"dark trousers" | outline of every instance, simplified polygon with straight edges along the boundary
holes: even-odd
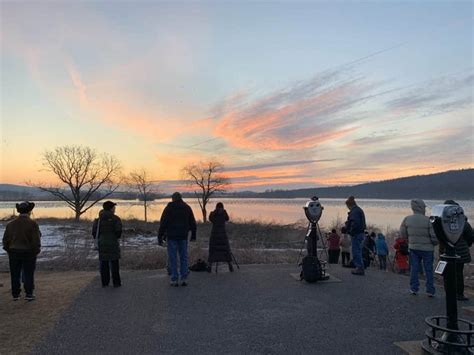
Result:
[[[379,261],[379,265],[381,270],[386,270],[387,266],[387,256],[385,255],[379,255],[378,257]]]
[[[34,287],[34,273],[36,266],[36,255],[27,253],[20,253],[11,252],[9,255],[9,260],[11,280],[11,291],[13,297],[19,297],[21,290],[21,282],[23,277],[24,288],[27,295],[33,295]]]
[[[329,258],[328,262],[331,264],[337,264],[339,259],[340,250],[339,249],[337,250],[328,250],[328,254]]]
[[[119,260],[111,260],[113,261],[105,260],[101,260],[100,263],[100,269],[102,285],[104,286],[108,286],[110,282],[111,273],[112,275],[113,286],[121,286],[121,280],[119,270]]]
[[[350,252],[342,252],[341,255],[342,261],[342,265],[346,265],[349,264],[350,260]]]

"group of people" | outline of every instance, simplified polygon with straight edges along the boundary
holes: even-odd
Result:
[[[431,297],[435,295],[433,266],[434,260],[434,251],[438,243],[429,219],[425,214],[426,206],[423,200],[415,199],[410,202],[413,214],[404,218],[401,224],[399,237],[395,240],[395,263],[400,273],[410,272],[410,292],[414,295],[418,294],[420,286],[419,275],[422,265],[426,279],[426,294]],[[387,266],[388,246],[382,233],[367,233],[365,216],[364,212],[357,204],[354,197],[350,196],[346,201],[346,205],[349,210],[347,220],[341,230],[342,238],[334,228],[327,237],[329,246],[328,251],[328,263],[337,263],[341,254],[343,265],[353,267],[352,275],[364,275],[366,268],[370,265],[372,257],[376,255],[381,269],[385,270]],[[3,248],[8,252],[11,278],[11,291],[14,300],[19,300],[23,281],[26,300],[31,301],[35,299],[34,290],[34,274],[37,256],[41,249],[41,235],[37,222],[30,217],[35,204],[31,202],[23,202],[15,205],[20,216],[7,224],[3,238]],[[184,202],[180,193],[175,192],[162,214],[158,234],[158,244],[162,245],[167,240],[168,266],[172,286],[186,286],[188,282],[188,238],[191,233],[190,241],[195,242],[197,232],[196,221],[191,207]],[[119,267],[120,251],[119,240],[122,234],[122,221],[115,213],[116,204],[111,201],[105,201],[97,219],[93,221],[92,232],[99,255],[101,280],[103,288],[109,286],[111,280],[114,287],[122,286]],[[228,263],[229,271],[233,272],[232,255],[225,225],[229,218],[223,204],[219,202],[209,216],[212,226],[209,246],[208,271],[212,270],[212,263],[223,262]],[[458,300],[467,300],[464,294],[464,264],[471,262],[470,247],[474,240],[473,230],[467,221],[462,235],[455,249],[460,258],[456,263]],[[454,200],[446,200],[445,204],[458,205]],[[444,252],[445,245],[439,245],[440,253]]]
[[[420,199],[414,199],[410,201],[413,214],[404,218],[400,227],[399,235],[394,244],[395,254],[395,263],[399,273],[410,272],[410,294],[418,295],[420,289],[419,274],[424,270],[426,283],[425,290],[427,295],[432,298],[435,294],[434,275],[434,250],[439,244],[439,253],[443,254],[446,246],[439,242],[435,234],[428,216],[426,216],[426,203]],[[375,237],[375,233],[367,234],[366,230],[365,216],[363,210],[357,205],[352,195],[346,202],[349,211],[347,220],[341,232],[351,235],[352,251],[352,262],[355,268],[351,273],[355,275],[364,275],[366,268],[370,265],[371,255],[378,255],[380,268],[385,270],[388,253],[388,247],[384,236],[380,233]],[[473,229],[467,220],[461,236],[455,247],[455,252],[460,257],[456,262],[456,283],[457,299],[461,301],[469,300],[464,293],[464,265],[471,262],[470,248],[474,240]],[[329,237],[329,262],[334,262],[334,252],[330,250],[337,247],[335,229]],[[452,205],[459,205],[453,200],[446,200],[443,204]]]

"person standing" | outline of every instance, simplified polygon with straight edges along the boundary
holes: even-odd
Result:
[[[385,240],[385,236],[381,233],[378,233],[375,241],[376,253],[379,260],[379,264],[380,270],[386,270],[387,268],[387,262],[388,248],[387,244]]]
[[[212,268],[212,263],[217,262],[227,262],[230,273],[234,271],[232,263],[232,257],[228,238],[225,227],[225,223],[229,221],[229,217],[224,207],[223,203],[219,202],[216,206],[215,210],[210,213],[209,219],[212,224],[212,228],[209,243],[208,272],[211,272]]]
[[[432,298],[435,294],[433,266],[434,256],[434,246],[439,243],[432,229],[429,217],[425,216],[426,206],[423,200],[419,199],[412,199],[411,204],[413,214],[405,217],[400,226],[400,235],[408,240],[410,265],[410,292],[415,296],[419,290],[419,266],[421,261],[425,270],[426,284],[426,294]]]
[[[111,275],[112,277],[113,286],[116,288],[121,286],[121,279],[119,269],[120,250],[119,239],[122,233],[122,223],[120,218],[115,214],[116,204],[110,200],[103,203],[103,210],[99,212],[99,217],[94,220],[92,231],[92,234],[98,245],[101,278],[102,286],[105,287],[109,286]]]
[[[342,265],[344,266],[348,266],[350,262],[351,241],[350,237],[347,233],[343,233],[342,237],[340,241],[341,253]]]
[[[329,246],[328,245],[329,264],[338,264],[339,257],[340,253],[340,237],[337,233],[335,229],[332,229],[332,230],[328,237],[327,238]]]
[[[183,201],[181,194],[178,191],[172,194],[172,201],[164,208],[160,221],[160,225],[158,233],[158,241],[159,245],[163,245],[163,240],[167,239],[167,245],[168,257],[171,274],[171,286],[179,286],[178,279],[180,277],[182,286],[187,286],[188,266],[188,235],[191,230],[191,241],[196,241],[196,221],[191,207]],[[177,258],[179,253],[180,262],[179,275],[178,274]]]
[[[365,275],[364,266],[362,256],[362,247],[364,239],[364,233],[366,226],[365,215],[363,211],[356,203],[354,196],[350,196],[346,201],[346,205],[349,210],[348,217],[344,227],[343,233],[347,233],[351,236],[352,242],[352,246],[353,262],[356,268],[356,269],[352,271],[352,274],[357,275]]]
[[[41,235],[38,224],[30,217],[35,204],[28,201],[16,204],[16,209],[19,214],[17,218],[7,224],[3,238],[3,248],[8,253],[11,279],[11,290],[14,302],[20,299],[22,277],[23,275],[23,281],[25,294],[25,300],[30,301],[35,300],[34,289],[35,289],[34,278],[37,256],[41,250]]]
[[[456,279],[457,301],[468,301],[469,299],[465,296],[464,291],[464,265],[469,264],[472,260],[470,253],[470,247],[472,246],[474,239],[473,230],[466,218],[466,220],[462,234],[455,246],[455,253],[461,258],[456,261]],[[446,200],[443,204],[456,205],[460,205],[453,200]],[[445,246],[442,244],[440,244],[440,254],[444,253]]]
[[[395,263],[396,269],[399,274],[406,274],[409,269],[408,256],[409,258],[409,249],[407,240],[400,236],[395,240],[393,247],[395,250]]]
[[[375,237],[375,233],[373,232],[369,233],[365,231],[365,238],[363,244],[363,251],[362,251],[364,266],[365,268],[369,267],[373,258],[373,256],[375,252],[375,243],[374,239]]]

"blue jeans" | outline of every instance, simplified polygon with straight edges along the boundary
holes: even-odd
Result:
[[[183,240],[168,240],[167,244],[168,258],[169,262],[169,266],[171,273],[171,281],[177,281],[178,279],[177,254],[179,254],[180,266],[180,275],[181,280],[185,280],[188,275],[188,253],[187,246],[188,248],[188,243],[187,239]]]
[[[362,248],[363,242],[365,235],[364,233],[361,233],[354,236],[352,236],[352,250],[353,262],[357,269],[364,269],[364,265],[362,255]]]
[[[420,262],[423,262],[423,266],[425,271],[426,283],[426,292],[430,294],[435,294],[434,280],[433,265],[434,257],[434,253],[430,251],[410,250],[410,289],[415,292],[419,292],[419,280]]]

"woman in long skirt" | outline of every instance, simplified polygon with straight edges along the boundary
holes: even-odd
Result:
[[[232,256],[230,246],[225,227],[225,223],[229,221],[229,217],[223,205],[220,201],[216,206],[215,210],[210,213],[209,219],[212,223],[211,235],[209,244],[208,271],[211,272],[212,268],[212,263],[217,262],[224,262],[228,263],[229,271],[233,273]]]

